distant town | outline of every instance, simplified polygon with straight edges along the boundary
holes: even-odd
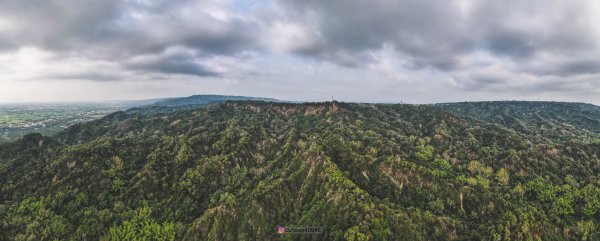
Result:
[[[96,119],[125,107],[122,103],[62,103],[58,104],[0,104],[0,143],[16,139],[26,134],[35,132],[47,135],[52,135],[69,126],[77,123],[81,123]]]

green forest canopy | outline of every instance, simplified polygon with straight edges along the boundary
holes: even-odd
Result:
[[[596,240],[600,239],[600,142],[598,138],[598,107],[577,108],[577,104],[516,102],[476,104],[424,105],[353,104],[336,102],[295,104],[252,101],[229,101],[206,108],[151,115],[117,112],[99,120],[73,126],[52,137],[30,134],[16,141],[0,145],[0,240],[153,240]],[[276,226],[323,226],[321,234],[277,234]]]

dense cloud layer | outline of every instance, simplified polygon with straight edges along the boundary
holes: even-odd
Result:
[[[600,69],[600,5],[591,0],[555,1],[539,0],[507,1],[461,0],[456,1],[428,0],[367,1],[359,0],[328,1],[318,0],[225,1],[151,0],[0,0],[0,83],[14,94],[17,89],[32,86],[22,81],[37,81],[41,85],[51,82],[97,81],[106,85],[135,87],[139,93],[132,98],[155,96],[157,92],[142,92],[166,82],[177,82],[178,89],[172,89],[160,95],[186,95],[193,91],[261,95],[290,99],[321,99],[335,94],[346,100],[367,101],[396,101],[407,100],[417,102],[454,101],[467,99],[536,98],[598,102]],[[124,98],[105,94],[94,98]]]

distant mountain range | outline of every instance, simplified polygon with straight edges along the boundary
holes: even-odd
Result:
[[[146,101],[144,104],[136,106],[125,111],[129,113],[138,113],[148,115],[173,111],[191,109],[204,107],[215,104],[222,103],[226,101],[254,101],[277,102],[282,102],[279,100],[271,98],[254,97],[221,95],[195,95],[187,97],[169,98]]]
[[[225,101],[231,100],[242,101],[248,100],[255,101],[278,102],[281,101],[276,99],[270,98],[256,97],[240,96],[218,95],[193,95],[188,97],[174,98],[170,98],[157,101],[148,105],[153,106],[200,106],[213,104],[217,103],[221,103]]]

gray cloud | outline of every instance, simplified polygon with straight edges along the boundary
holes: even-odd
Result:
[[[158,55],[151,55],[137,56],[128,61],[125,66],[135,70],[138,70],[152,72],[159,72],[175,74],[193,75],[203,77],[213,77],[221,75],[217,72],[212,70],[198,61],[199,57],[195,51],[193,50],[182,48],[171,48]]]
[[[110,73],[89,72],[85,72],[83,73],[61,74],[48,75],[44,76],[44,79],[48,79],[48,78],[52,79],[71,80],[80,80],[103,81],[118,81],[123,80],[123,77],[116,74]]]
[[[298,1],[291,0],[283,2],[290,12],[300,11],[298,18],[317,22],[317,31],[322,35],[322,41],[318,42],[308,51],[302,51],[301,53],[344,63],[346,58],[337,58],[338,53],[347,53],[343,56],[354,55],[359,59],[362,52],[380,49],[386,44],[390,44],[400,51],[408,54],[414,62],[414,67],[426,67],[431,66],[443,69],[449,69],[458,65],[455,55],[468,50],[471,46],[466,27],[464,17],[459,14],[457,5],[450,1],[437,1],[433,0],[417,1],[362,1],[358,0],[342,1]]]
[[[194,75],[203,77],[208,76],[218,76],[219,74],[210,70],[210,69],[204,67],[189,59],[181,58],[169,58],[167,59],[162,59],[158,61],[141,64],[128,65],[134,69],[141,70],[154,71],[158,71],[166,73],[181,74]]]
[[[192,57],[196,59],[212,55],[235,55],[241,52],[259,48],[255,34],[259,27],[256,23],[232,15],[224,16],[215,15],[202,7],[216,5],[208,1],[170,1],[86,0],[80,1],[62,0],[44,1],[40,0],[32,1],[7,0],[0,2],[0,20],[8,21],[11,27],[6,34],[0,35],[0,51],[10,51],[25,46],[37,47],[66,57],[73,53],[95,60],[103,60],[121,63],[125,68],[163,72],[169,74],[185,74],[201,76],[215,76],[216,74],[198,64],[195,60],[179,56],[156,58],[151,62],[140,64],[125,63],[121,60],[152,55],[159,55],[170,48],[180,46],[193,49],[204,54]]]
[[[500,29],[496,29],[486,37],[485,41],[486,45],[485,47],[491,52],[497,55],[502,56],[508,56],[512,57],[516,59],[523,59],[531,57],[536,51],[536,44],[529,34],[530,33],[523,33],[512,30]]]
[[[596,74],[600,73],[600,59],[578,59],[574,60],[561,61],[558,63],[548,63],[544,66],[536,67],[531,71],[539,75],[550,75],[568,78],[573,76],[591,74]]]
[[[39,46],[43,48],[69,50],[74,47],[81,47],[86,42],[93,43],[109,37],[110,20],[117,18],[120,13],[120,5],[125,1],[112,0],[102,1],[84,0],[80,1],[60,0],[51,1],[37,0],[29,1],[1,0],[0,16],[10,25],[10,29],[0,37],[1,41],[13,46]]]
[[[600,60],[583,60],[579,61],[575,61],[567,63],[559,67],[557,71],[556,72],[562,76],[569,76],[581,74],[591,74],[600,73]]]
[[[442,1],[436,0],[414,1],[362,1],[358,0],[338,1],[284,0],[284,4],[290,12],[300,12],[295,17],[299,19],[312,19],[323,39],[310,48],[299,53],[345,64],[345,59],[335,58],[341,52],[358,57],[362,52],[380,49],[384,44],[391,44],[400,52],[407,54],[414,68],[424,68],[431,67],[445,71],[463,68],[460,58],[476,51],[486,51],[500,58],[508,57],[519,63],[526,64],[539,54],[550,53],[560,56],[597,50],[598,30],[592,25],[594,13],[588,11],[589,1],[572,1],[568,2],[552,1]]]
[[[145,80],[152,79],[160,81],[180,78],[217,79],[232,84],[248,81],[244,76],[285,84],[287,66],[292,64],[297,78],[333,83],[330,85],[357,84],[359,76],[366,86],[398,85],[395,81],[413,80],[424,90],[444,83],[458,91],[534,94],[538,92],[563,90],[571,92],[577,90],[593,92],[599,88],[594,79],[600,75],[600,50],[599,5],[590,0],[525,0],[488,1],[484,0],[399,0],[395,1],[333,0],[270,0],[249,2],[241,0],[212,1],[208,0],[0,0],[0,65],[0,74],[12,79],[53,79],[111,81],[127,82],[132,77]],[[57,62],[45,68],[22,49],[34,48],[44,61]],[[100,71],[94,68],[96,64],[107,68]],[[31,69],[36,75],[21,74]],[[68,68],[78,62],[83,64]]]

